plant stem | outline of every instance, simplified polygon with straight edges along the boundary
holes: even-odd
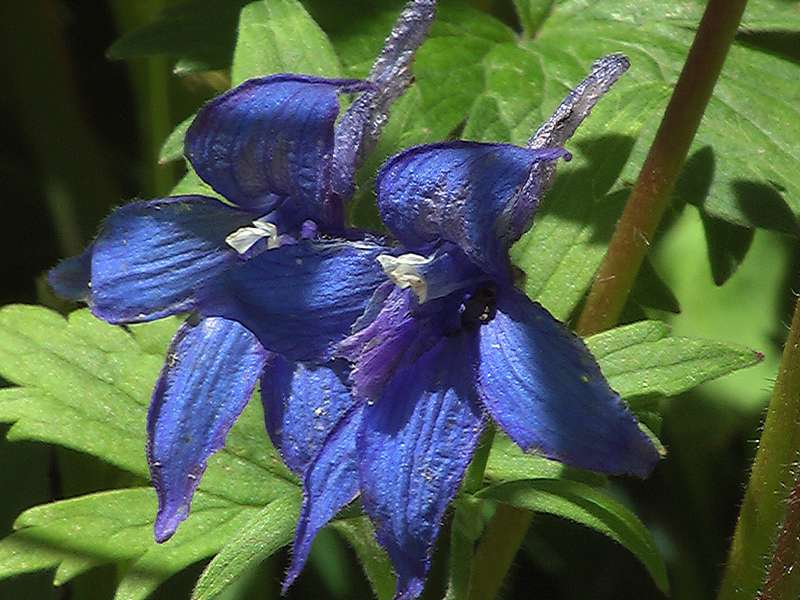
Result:
[[[768,570],[765,583],[758,596],[757,600],[791,600],[800,597],[800,479],[796,479],[787,501],[786,515],[775,546],[775,552]]]
[[[489,600],[496,598],[516,554],[524,539],[533,518],[532,512],[504,504],[499,504],[496,513],[488,525],[475,552],[473,561],[474,567],[471,575],[468,600]]]
[[[747,0],[709,0],[688,56],[645,162],[609,245],[607,253],[595,279],[578,322],[578,331],[584,335],[600,332],[615,325],[622,311],[642,262],[667,207],[676,181],[708,103],[743,14]]]
[[[797,534],[787,539],[779,531],[783,521],[784,530],[797,527],[799,507],[796,502],[791,504],[791,511],[787,516],[787,501],[790,489],[797,487],[797,465],[800,457],[800,374],[800,301],[798,299],[780,366],[748,485],[740,512],[718,600],[751,599],[755,597],[768,572],[771,555],[779,568],[781,561],[797,561],[799,555]],[[779,579],[785,574],[777,573],[774,580],[769,572],[768,588],[785,589]],[[774,595],[768,597],[792,600],[797,596]],[[796,578],[797,574],[785,573],[786,578]]]

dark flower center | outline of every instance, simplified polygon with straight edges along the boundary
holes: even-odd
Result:
[[[461,326],[466,329],[476,327],[480,325],[486,324],[492,320],[496,313],[496,289],[492,286],[481,286],[474,293],[465,300],[461,307]]]

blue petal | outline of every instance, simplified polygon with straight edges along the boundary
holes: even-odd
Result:
[[[293,547],[292,561],[283,585],[284,593],[299,574],[307,559],[314,537],[342,508],[354,500],[359,491],[358,478],[358,462],[356,454],[356,437],[362,421],[363,404],[355,407],[343,417],[333,430],[318,454],[310,464],[304,478],[304,500],[302,505]]]
[[[91,244],[79,255],[65,259],[48,272],[48,282],[56,294],[63,298],[76,301],[88,301],[90,295],[91,267],[93,244]]]
[[[186,154],[198,175],[231,202],[245,209],[264,214],[285,201],[290,201],[305,218],[322,219],[321,211],[330,189],[330,168],[334,142],[334,124],[339,112],[338,92],[364,88],[362,83],[346,80],[330,80],[307,76],[282,74],[248,81],[209,102],[199,113],[188,130],[185,141]]]
[[[185,323],[177,333],[168,352],[166,362],[156,386],[148,414],[148,439],[147,454],[153,484],[158,494],[159,506],[155,524],[155,541],[162,542],[172,536],[178,526],[188,515],[192,496],[206,467],[206,461],[213,453],[222,448],[227,434],[249,400],[268,355],[251,334],[238,323],[217,318],[202,320],[196,327]]]
[[[335,345],[349,333],[352,325],[365,309],[375,289],[385,281],[385,276],[376,258],[386,248],[369,242],[305,241],[268,251],[239,264],[225,273],[202,301],[201,311],[206,315],[221,316],[239,321],[256,334],[264,347],[291,360],[324,362],[331,357]]]
[[[390,106],[410,85],[413,78],[411,67],[416,51],[425,39],[435,14],[435,0],[411,0],[406,5],[385,42],[384,47],[374,64],[367,81],[372,85],[357,98],[343,116],[336,128],[335,139],[333,177],[333,189],[340,198],[350,198],[354,190],[354,175],[358,164],[377,142],[381,130],[388,119]]]
[[[657,451],[646,435],[640,431],[635,418],[605,380],[596,362],[581,340],[555,319],[542,307],[515,290],[502,289],[498,291],[496,317],[480,329],[479,388],[483,402],[495,421],[526,451],[533,450],[576,467],[616,474],[648,475],[659,459]]]
[[[379,542],[387,550],[398,576],[397,598],[408,599],[417,597],[421,593],[430,564],[431,555],[445,510],[457,491],[483,428],[483,422],[474,387],[473,361],[475,357],[474,336],[462,335],[443,339],[428,352],[398,371],[379,400],[365,408],[364,420],[358,439],[361,490],[364,507],[375,525]]]
[[[440,320],[438,314],[433,322],[426,318],[418,318],[413,311],[415,303],[411,291],[393,287],[387,297],[382,297],[386,290],[382,287],[376,293],[382,303],[381,310],[375,313],[369,323],[358,323],[357,331],[342,341],[337,349],[337,355],[345,358],[354,365],[350,378],[353,385],[353,393],[360,398],[371,400],[378,398],[387,382],[394,376],[396,370],[408,362],[415,360],[439,340],[441,332],[437,325]]]
[[[347,384],[347,365],[342,361],[331,362],[324,366],[315,366],[290,362],[278,355],[273,354],[268,362],[261,380],[261,395],[265,413],[266,426],[272,440],[288,467],[298,475],[302,474],[310,461],[319,451],[333,427],[354,403]]]
[[[92,256],[90,305],[95,315],[111,323],[146,321],[193,309],[200,289],[232,264],[238,262],[237,255],[225,243],[226,236],[249,222],[253,217],[211,198],[199,196],[185,196],[128,204],[116,210],[106,221],[94,245]]]
[[[382,167],[377,180],[378,206],[385,224],[406,247],[413,251],[424,250],[426,245],[442,239],[456,244],[477,264],[490,273],[508,275],[507,249],[514,240],[509,236],[508,225],[500,222],[501,216],[514,201],[534,166],[542,161],[552,161],[567,154],[561,149],[528,149],[506,144],[491,144],[458,141],[414,147],[393,157]]]

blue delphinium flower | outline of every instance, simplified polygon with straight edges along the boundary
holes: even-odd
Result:
[[[291,469],[301,474],[332,426],[351,403],[343,360],[312,368],[295,362],[317,349],[304,347],[301,334],[282,357],[273,353],[239,322],[206,311],[206,297],[236,265],[263,254],[271,256],[260,264],[258,275],[280,299],[271,316],[278,328],[292,323],[296,312],[319,317],[318,327],[333,339],[343,337],[366,304],[381,274],[374,257],[383,249],[360,233],[345,228],[344,206],[353,193],[356,166],[376,141],[392,103],[411,82],[410,64],[434,17],[435,0],[410,0],[403,11],[366,81],[338,80],[286,73],[250,80],[211,101],[198,114],[186,134],[185,153],[196,173],[230,203],[196,195],[135,202],[119,208],[107,219],[95,241],[81,256],[64,261],[50,273],[50,283],[61,296],[87,301],[95,315],[111,323],[144,322],[179,313],[194,313],[174,337],[149,408],[147,457],[159,504],[154,530],[157,542],[167,540],[188,515],[191,499],[210,455],[223,446],[225,437],[249,399],[260,377],[269,393],[264,396],[267,429]],[[346,285],[356,288],[363,283],[363,293],[320,313],[326,299]],[[360,92],[338,123],[340,93]],[[303,276],[326,291],[302,287]],[[346,244],[328,238],[363,240]]]
[[[481,434],[490,418],[522,448],[579,467],[614,474],[648,475],[658,460],[658,453],[617,394],[609,386],[583,342],[544,309],[515,288],[515,271],[508,258],[508,249],[530,226],[536,207],[554,177],[556,160],[570,158],[562,147],[604,93],[629,66],[625,56],[611,55],[596,62],[590,74],[565,100],[525,146],[457,141],[412,148],[388,160],[377,178],[378,205],[384,222],[404,249],[376,256],[388,276],[378,287],[352,334],[332,351],[325,334],[309,325],[307,334],[325,357],[335,355],[351,361],[352,402],[303,475],[305,494],[286,586],[299,574],[316,533],[359,493],[382,546],[387,550],[398,575],[397,598],[414,598],[421,593],[444,511],[456,493]],[[257,281],[258,263],[270,259],[268,253],[232,272],[214,310],[242,320],[269,346],[285,344],[298,324],[276,325],[268,319],[277,299],[268,286]],[[354,289],[336,290],[344,304],[364,292],[373,279],[355,278]]]

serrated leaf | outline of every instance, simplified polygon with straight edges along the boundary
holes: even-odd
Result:
[[[152,540],[152,525],[155,513],[155,494],[149,489],[122,490],[83,497],[30,509],[17,520],[18,531],[0,543],[0,578],[26,571],[57,567],[56,581],[63,582],[96,565],[111,562],[131,562],[117,592],[117,598],[144,598],[174,572],[216,552],[263,507],[288,495],[297,496],[299,487],[270,444],[265,432],[260,402],[251,402],[227,438],[225,449],[212,457],[193,503],[191,515],[170,542],[157,546]],[[97,456],[146,480],[148,473],[144,458],[146,412],[152,388],[162,365],[167,342],[179,323],[179,318],[132,326],[130,331],[96,320],[87,310],[75,311],[68,319],[41,307],[10,306],[0,309],[0,375],[16,386],[0,390],[0,422],[13,423],[8,438],[48,442]]]
[[[375,595],[378,600],[388,600],[394,597],[396,578],[387,554],[376,542],[374,529],[367,516],[336,520],[330,526],[345,538],[355,552]]]
[[[300,494],[290,494],[276,500],[254,515],[251,520],[226,542],[220,551],[204,570],[195,587],[192,596],[193,600],[204,600],[214,598],[230,585],[249,568],[260,563],[278,550],[291,542],[299,514]]]
[[[338,77],[341,73],[341,66],[329,39],[297,0],[262,0],[245,6],[241,12],[238,35],[233,60],[231,78],[234,86],[250,78],[285,72],[299,73],[329,77]]]
[[[629,550],[642,562],[661,591],[668,594],[669,586],[665,565],[649,532],[633,512],[603,492],[580,482],[548,479],[533,479],[525,481],[515,481],[486,488],[476,495],[481,498],[494,500],[536,512],[551,514],[591,528],[609,537]]]
[[[240,8],[253,0],[188,0],[164,9],[152,23],[124,35],[108,49],[109,58],[126,59],[146,56],[165,55],[179,59],[180,71],[184,73],[229,68],[232,59]]]
[[[800,71],[798,64],[736,42],[732,47],[692,148],[712,147],[725,155],[718,161],[705,207],[708,213],[738,225],[774,228],[795,233],[798,229],[796,219],[785,220],[785,203],[796,217],[800,212],[800,176],[794,166],[800,158],[800,149],[795,142],[800,133],[800,89],[794,85]],[[633,65],[653,72],[654,79],[674,83],[684,62],[703,4],[692,0],[638,3],[627,0],[604,0],[588,4],[583,0],[571,0],[560,5],[542,29],[537,41],[541,46],[562,45],[567,34],[580,43],[570,44],[571,59],[591,61],[595,57],[611,51],[623,51],[630,55]],[[769,7],[753,3],[744,20],[745,27],[774,27],[777,13],[783,15],[783,27],[793,29],[800,27],[797,8],[772,2]],[[756,184],[760,193],[772,189],[780,197],[778,202],[752,200],[738,188],[743,182]],[[639,156],[627,174],[635,177]]]
[[[588,338],[586,342],[599,364],[611,387],[625,399],[646,395],[672,396],[729,373],[758,363],[762,358],[761,354],[735,344],[680,337],[664,337],[664,327],[650,322],[642,322],[620,327]]]
[[[143,598],[160,583],[186,566],[216,552],[225,540],[257,510],[253,507],[238,505],[198,492],[194,500],[192,516],[169,543],[157,546],[152,537],[152,521],[156,505],[155,492],[147,487],[99,493],[36,507],[25,512],[16,520],[14,533],[0,542],[0,579],[19,573],[57,567],[57,583],[63,583],[89,568],[112,562],[135,561],[125,573],[117,598]]]

